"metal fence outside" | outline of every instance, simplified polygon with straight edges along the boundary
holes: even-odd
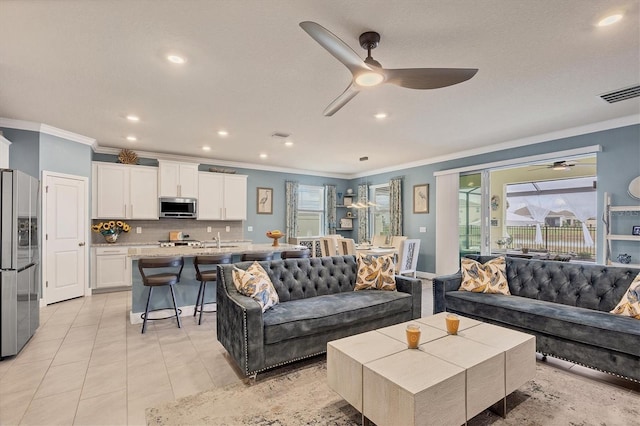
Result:
[[[507,233],[511,236],[512,240],[508,247],[503,248],[519,249],[524,247],[536,250],[546,250],[550,252],[562,254],[572,254],[574,258],[586,260],[595,260],[595,244],[589,248],[585,242],[582,226],[560,227],[546,226],[541,226],[543,244],[535,244],[536,226],[507,226]],[[460,247],[465,248],[480,247],[481,237],[481,227],[476,225],[469,226],[460,226]],[[596,226],[588,226],[588,230],[594,242],[596,238]],[[492,246],[495,246],[495,242],[492,242]]]

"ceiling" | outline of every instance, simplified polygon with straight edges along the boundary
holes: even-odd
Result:
[[[85,1],[0,1],[0,117],[42,123],[96,139],[100,150],[106,147],[198,157],[208,164],[250,163],[262,167],[295,168],[299,171],[349,175],[382,169],[618,118],[640,115],[640,97],[609,105],[597,96],[603,93],[640,83],[639,1],[528,0],[432,0],[413,1],[329,0]],[[322,110],[350,84],[351,73],[297,25],[306,20],[316,21],[334,33],[364,58],[367,54],[356,42],[362,31],[377,30],[383,38],[372,56],[388,68],[431,67],[479,68],[477,75],[467,82],[438,90],[411,90],[388,84],[365,90],[332,117],[322,116]],[[594,24],[615,10],[626,13],[621,22],[604,28]],[[188,58],[182,66],[168,62],[165,55],[176,52]],[[289,133],[293,147],[270,135],[275,132]],[[127,113],[141,117],[137,124],[126,120]],[[383,121],[372,116],[380,111],[389,114]],[[126,141],[128,134],[137,136],[137,142]],[[230,133],[224,138],[216,133],[223,129]]]

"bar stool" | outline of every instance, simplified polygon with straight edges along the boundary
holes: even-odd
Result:
[[[227,264],[231,263],[232,257],[232,253],[225,253],[225,254],[202,256],[196,256],[193,261],[196,272],[196,279],[200,281],[200,285],[193,315],[195,317],[198,311],[200,313],[198,323],[200,326],[202,319],[202,313],[204,312],[211,313],[216,311],[214,310],[204,311],[204,304],[206,288],[206,284],[209,282],[217,282],[217,269],[200,270],[200,265],[208,265]]]
[[[181,310],[177,308],[177,304],[174,289],[174,285],[180,281],[180,276],[184,266],[184,259],[181,257],[160,257],[156,258],[142,258],[138,260],[138,266],[142,279],[143,284],[149,288],[149,292],[146,305],[145,313],[141,314],[141,318],[143,319],[142,334],[146,331],[147,320],[154,320],[167,319],[175,317],[177,319],[178,327],[181,328],[180,314]],[[152,295],[153,287],[169,286],[172,296],[175,314],[167,317],[157,318],[148,318],[148,313],[156,311],[163,310],[169,308],[160,308],[149,311],[150,302]],[[150,275],[144,272],[145,269],[161,268],[176,268],[179,267],[178,273],[172,272],[164,272]]]
[[[300,250],[296,250],[282,251],[280,255],[282,259],[293,258],[309,258],[310,256],[310,250],[308,249],[304,249]]]
[[[246,253],[242,254],[241,259],[241,261],[268,261],[272,260],[273,256],[273,252],[253,252],[251,253]]]

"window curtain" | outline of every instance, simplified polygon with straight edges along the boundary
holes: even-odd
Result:
[[[389,183],[390,195],[390,232],[392,236],[399,236],[403,235],[402,222],[402,180],[401,176],[396,178],[392,178]]]
[[[587,247],[592,247],[594,243],[586,224],[586,221],[591,218],[595,218],[597,214],[596,209],[595,191],[591,194],[587,195],[583,193],[572,193],[562,194],[560,197],[564,204],[564,208],[574,214],[577,219],[581,221],[584,240]]]
[[[336,207],[337,203],[336,186],[327,184],[325,187],[325,195],[326,199],[325,208],[325,234],[335,234],[337,225],[336,221],[337,211]]]
[[[368,184],[359,184],[358,187],[358,202],[362,205],[367,207],[357,209],[358,228],[358,242],[361,243],[370,241],[369,214],[368,202],[369,186]]]
[[[297,214],[298,210],[298,181],[286,181],[285,184],[286,210],[286,235],[287,243],[291,237],[297,237],[298,231],[298,218]]]
[[[535,244],[544,244],[540,225],[545,223],[545,218],[552,209],[552,201],[546,199],[540,196],[535,196],[531,197],[524,197],[524,201],[531,215],[536,222]]]

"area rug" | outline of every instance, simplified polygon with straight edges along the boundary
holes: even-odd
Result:
[[[146,410],[147,425],[262,425],[266,426],[325,425],[361,425],[361,414],[328,387],[326,376],[326,358],[321,357],[313,360],[260,375],[257,380],[249,380],[223,388],[209,390]],[[507,400],[507,415],[504,419],[488,409],[472,419],[468,424],[473,426],[494,425],[620,425],[635,424],[640,416],[638,394],[626,389],[580,376],[538,361],[536,377],[509,396]]]

